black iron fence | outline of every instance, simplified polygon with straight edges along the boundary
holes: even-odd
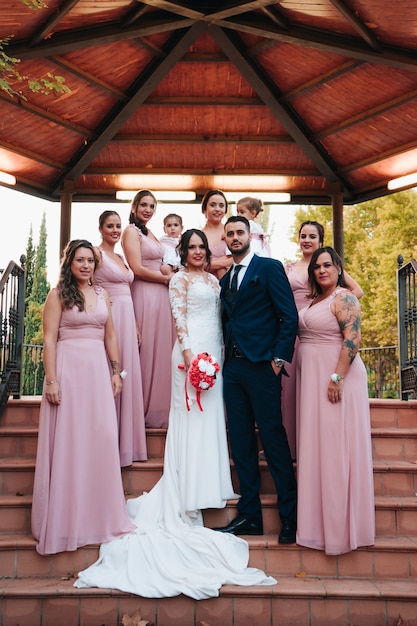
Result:
[[[413,259],[409,262],[403,265],[403,258],[400,254],[397,259],[398,263],[397,279],[398,309],[399,343],[400,349],[399,357],[400,369],[400,397],[404,400],[417,397],[417,261]]]
[[[23,344],[22,373],[22,378],[21,393],[28,396],[41,395],[42,393],[44,375],[43,354],[43,345]]]
[[[361,348],[359,352],[367,370],[368,382],[368,394],[370,398],[400,398],[400,380],[399,367],[398,346],[386,346],[384,347]]]
[[[368,378],[368,392],[370,398],[399,398],[399,377],[398,350],[396,346],[390,346],[379,348],[364,348],[360,350],[360,354],[367,370]],[[43,383],[44,374],[42,354],[43,349],[43,345],[34,345],[24,344],[23,351],[22,395],[41,395]]]
[[[19,397],[21,381],[21,367],[24,321],[25,275],[24,266],[25,258],[23,255],[20,259],[22,266],[20,266],[12,260],[5,270],[0,270],[0,416],[10,396]]]

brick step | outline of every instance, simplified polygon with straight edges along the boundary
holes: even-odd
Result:
[[[253,537],[246,537],[250,547],[250,566],[259,568],[274,576],[301,576],[335,578],[359,578],[373,580],[378,580],[388,578],[406,580],[417,577],[417,538],[401,536],[393,537],[377,537],[375,545],[337,556],[327,556],[323,552],[295,545],[285,546],[278,544],[277,533]],[[30,535],[9,534],[0,536],[0,579],[27,578],[74,577],[80,571],[96,561],[99,554],[99,545],[92,545],[80,548],[76,551],[47,556],[42,556],[37,553],[35,539]]]
[[[34,426],[0,426],[0,459],[27,458],[35,458],[37,449],[38,428]],[[165,447],[166,429],[147,429],[146,435],[148,458],[163,458]]]
[[[417,493],[417,463],[409,461],[386,460],[378,459],[373,462],[375,495],[388,496],[400,496],[411,497]],[[33,483],[35,464],[35,457],[30,458],[0,459],[0,495],[30,495],[33,490]],[[161,476],[163,471],[163,458],[151,458],[147,461],[137,462],[122,470],[122,478],[126,495],[139,495],[144,491],[149,491],[155,484]],[[274,484],[265,461],[260,461],[260,468],[262,480],[261,493],[266,494],[275,492]],[[232,461],[231,463],[232,479],[237,493],[240,491],[237,477]]]
[[[417,400],[401,401],[403,400],[377,399],[369,399],[372,428],[396,428],[413,429],[417,428]]]
[[[3,414],[0,419],[0,423],[2,427],[38,427],[39,423],[39,412],[41,396],[23,396],[19,399],[15,399],[9,398]]]
[[[400,429],[391,427],[389,428],[372,428],[373,459],[379,459],[405,460],[417,462],[417,429]],[[36,453],[38,429],[34,427],[23,427],[12,426],[8,427],[0,427],[0,459],[13,458],[28,458],[35,457]],[[148,458],[160,458],[164,456],[166,429],[148,429],[146,434],[147,440]]]
[[[240,587],[226,584],[220,591],[220,598],[196,601],[183,595],[174,598],[148,599],[114,590],[88,589],[77,590],[73,586],[73,580],[58,579],[6,580],[1,593],[2,626],[54,626],[65,623],[74,626],[120,626],[123,616],[130,616],[139,611],[142,618],[157,626],[199,626],[203,623],[212,626],[236,626],[251,625],[262,626],[285,623],[294,626],[305,626],[309,624],[332,626],[394,626],[401,620],[409,626],[416,625],[417,603],[417,588],[414,581],[381,580],[377,581],[298,577],[279,577],[276,586]],[[284,623],[281,616],[287,616]]]
[[[417,428],[417,400],[410,400],[406,401],[387,399],[370,399],[371,425],[375,428],[383,427],[404,428],[408,429]],[[40,396],[23,396],[19,399],[9,399],[3,415],[0,419],[1,427],[20,426],[37,427],[39,419]]]
[[[417,465],[415,462],[403,461],[379,460],[374,460],[373,464],[374,484],[374,491],[375,495],[388,496],[403,496],[407,497],[416,495],[417,491]]]
[[[377,496],[375,500],[376,532],[378,536],[397,536],[406,535],[417,538],[417,497]],[[8,533],[31,534],[31,507],[32,499],[31,495],[20,496],[10,495],[1,495],[0,500],[0,536]],[[262,504],[264,531],[268,533],[278,533],[280,526],[279,518],[277,513],[276,498],[275,494],[264,494],[261,498]],[[229,500],[226,509],[211,509],[204,512],[205,524],[210,527],[224,526],[237,515],[237,500]]]
[[[372,428],[372,452],[374,460],[405,460],[417,463],[417,428],[412,429],[384,428]]]

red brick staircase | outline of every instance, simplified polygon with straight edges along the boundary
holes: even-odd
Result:
[[[279,525],[273,486],[265,464],[261,462],[263,474],[262,491],[265,536],[250,538],[250,565],[260,567],[279,580],[274,587],[249,587],[223,586],[220,597],[198,602],[184,596],[162,599],[147,599],[112,590],[73,588],[74,576],[97,558],[98,546],[82,548],[75,552],[43,557],[37,554],[30,530],[31,498],[36,451],[39,398],[24,398],[20,400],[10,400],[0,423],[0,626],[120,626],[123,616],[140,611],[142,618],[158,626],[198,626],[204,622],[210,626],[396,626],[402,621],[403,626],[417,626],[417,401],[403,402],[392,400],[371,400],[377,537],[375,546],[337,557],[329,557],[320,552],[296,546],[280,546],[277,542]],[[137,495],[153,486],[162,473],[165,430],[151,430],[147,432],[149,460],[123,470],[123,478],[127,497]],[[230,502],[226,510],[205,512],[205,521],[208,526],[221,526],[234,517],[236,502]]]

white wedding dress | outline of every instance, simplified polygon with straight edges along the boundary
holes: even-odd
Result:
[[[232,488],[222,393],[222,378],[220,373],[215,385],[209,390],[201,392],[202,413],[197,405],[195,391],[188,383],[187,390],[191,403],[189,412],[186,405],[184,370],[177,368],[183,361],[182,351],[189,347],[195,356],[200,352],[209,352],[221,363],[222,353],[219,290],[218,280],[209,273],[197,275],[181,271],[172,278],[170,285],[170,298],[178,336],[172,355],[172,368],[173,378],[170,415],[166,443],[163,476],[150,492],[128,501],[127,505],[130,517],[137,528],[134,532],[102,545],[98,561],[80,573],[75,583],[76,587],[114,588],[146,597],[172,597],[182,593],[196,599],[218,596],[220,587],[225,584],[252,585],[273,585],[277,581],[256,568],[248,568],[249,550],[247,542],[230,534],[212,530],[203,526],[201,509],[225,507],[227,499],[237,497]]]

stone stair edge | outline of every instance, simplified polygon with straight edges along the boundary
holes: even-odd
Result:
[[[409,601],[417,600],[417,587],[414,580],[408,581],[393,579],[386,579],[367,581],[361,579],[347,578],[332,579],[319,577],[276,576],[277,584],[269,586],[245,586],[225,585],[220,590],[220,597],[233,597],[236,601],[240,597],[267,598],[279,597],[306,598],[320,598],[327,599],[334,598],[356,599],[360,600],[371,599],[377,600],[390,599]],[[61,577],[53,579],[46,578],[32,579],[29,586],[27,579],[3,579],[0,591],[0,597],[9,599],[48,598],[82,597],[91,598],[142,598],[133,594],[111,589],[92,588],[78,589],[73,586],[74,578]]]
[[[355,553],[375,551],[384,552],[417,552],[417,537],[401,535],[395,536],[388,535],[386,536],[380,535],[376,537],[375,545],[357,548]],[[244,536],[251,549],[264,549],[282,551],[298,551],[302,550],[311,552],[311,549],[296,544],[282,545],[277,542],[277,533],[267,533],[257,536]],[[26,549],[30,550],[35,549],[36,543],[34,537],[30,534],[0,534],[0,552],[12,548]],[[81,546],[78,550],[84,550],[99,549],[98,543],[85,546]],[[57,557],[52,553],[51,555],[45,555],[45,559]],[[328,557],[331,558],[342,558],[346,555],[340,555],[337,557]],[[75,552],[61,553],[67,555],[75,554]],[[320,550],[316,552],[322,554]]]
[[[384,495],[386,496],[375,495],[375,508],[380,509],[390,509],[394,508],[398,510],[417,510],[417,496]],[[22,495],[0,494],[0,507],[8,507],[21,506],[30,507],[32,503],[32,495]],[[261,493],[260,497],[263,507],[276,507],[276,493]],[[238,499],[229,499],[226,506],[236,506]],[[126,499],[138,497],[137,495],[125,494]],[[210,511],[215,511],[219,509],[207,509]]]

